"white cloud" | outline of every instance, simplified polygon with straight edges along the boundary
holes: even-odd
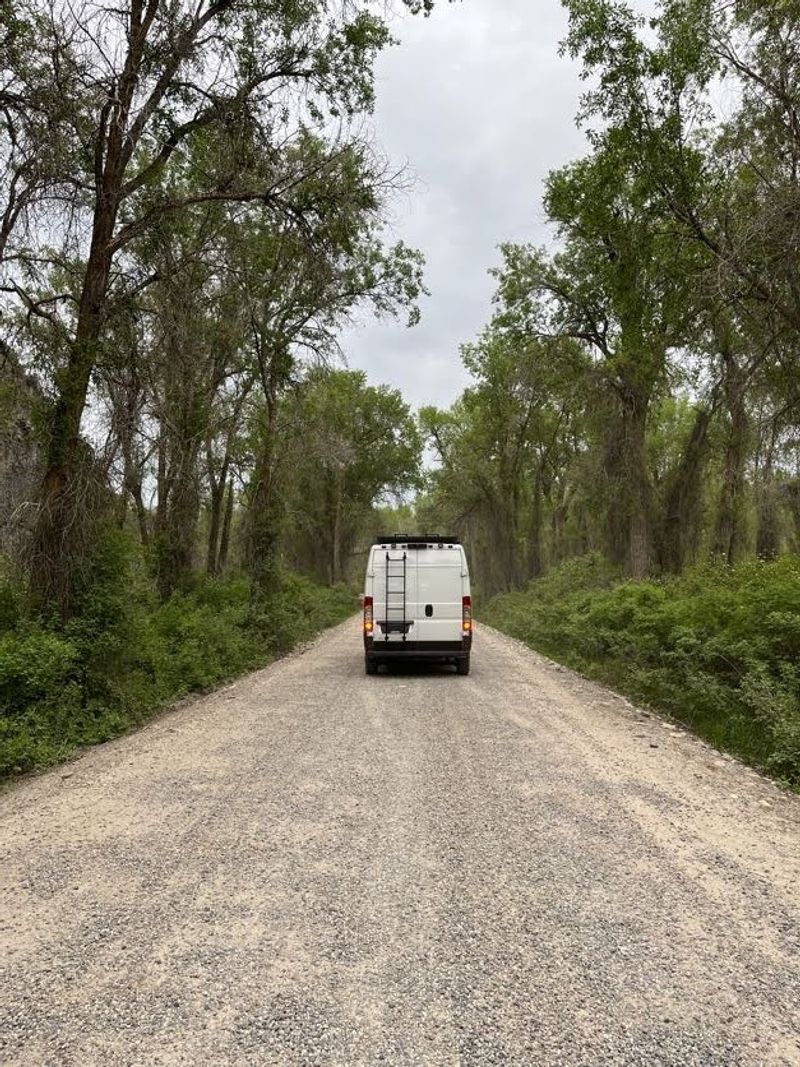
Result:
[[[545,241],[549,236],[540,206],[545,174],[583,153],[585,140],[574,124],[581,88],[576,66],[557,52],[567,25],[559,0],[467,0],[456,4],[440,4],[430,19],[399,17],[393,28],[402,43],[381,57],[377,73],[376,139],[393,161],[407,162],[419,181],[411,194],[395,204],[394,227],[398,237],[421,249],[427,257],[426,280],[433,296],[423,304],[423,323],[409,331],[400,323],[370,323],[347,332],[343,344],[350,366],[368,370],[371,381],[397,385],[412,403],[450,404],[467,382],[458,356],[458,345],[473,338],[488,319],[493,285],[486,271],[498,262],[497,245],[505,240]]]

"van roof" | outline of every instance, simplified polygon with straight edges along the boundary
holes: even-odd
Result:
[[[406,544],[461,544],[460,538],[455,536],[446,536],[438,534],[393,534],[391,535],[380,535],[376,537],[374,543],[375,545]]]

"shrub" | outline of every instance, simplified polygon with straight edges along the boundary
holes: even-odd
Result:
[[[10,581],[3,581],[0,576],[0,633],[15,629],[19,621],[19,607],[17,591]]]
[[[621,580],[593,557],[564,565],[521,591],[492,599],[482,612],[483,619],[541,651],[631,695],[665,709],[716,744],[800,786],[800,615],[800,558],[786,557],[773,562],[753,561],[732,568],[715,561],[679,577],[635,583]]]
[[[166,704],[192,691],[206,690],[233,676],[258,667],[354,612],[354,596],[342,587],[327,589],[292,574],[286,575],[277,593],[254,611],[246,578],[198,581],[192,589],[175,593],[166,603],[159,604],[137,545],[124,532],[113,530],[101,539],[85,571],[76,604],[78,614],[64,627],[20,623],[16,610],[17,596],[7,583],[0,582],[0,631],[0,777],[51,764],[68,757],[77,748],[109,739],[143,722]],[[14,604],[14,612],[2,614],[5,603]]]

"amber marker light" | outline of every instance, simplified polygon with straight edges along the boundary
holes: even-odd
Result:
[[[462,629],[465,634],[471,633],[473,628],[472,614],[471,597],[465,595],[462,599]]]

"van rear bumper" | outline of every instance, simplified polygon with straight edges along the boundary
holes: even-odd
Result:
[[[428,641],[424,642],[411,640],[403,642],[397,641],[386,642],[380,639],[369,639],[365,641],[365,651],[368,658],[379,660],[391,659],[460,658],[469,655],[472,641],[470,637],[459,641]]]

